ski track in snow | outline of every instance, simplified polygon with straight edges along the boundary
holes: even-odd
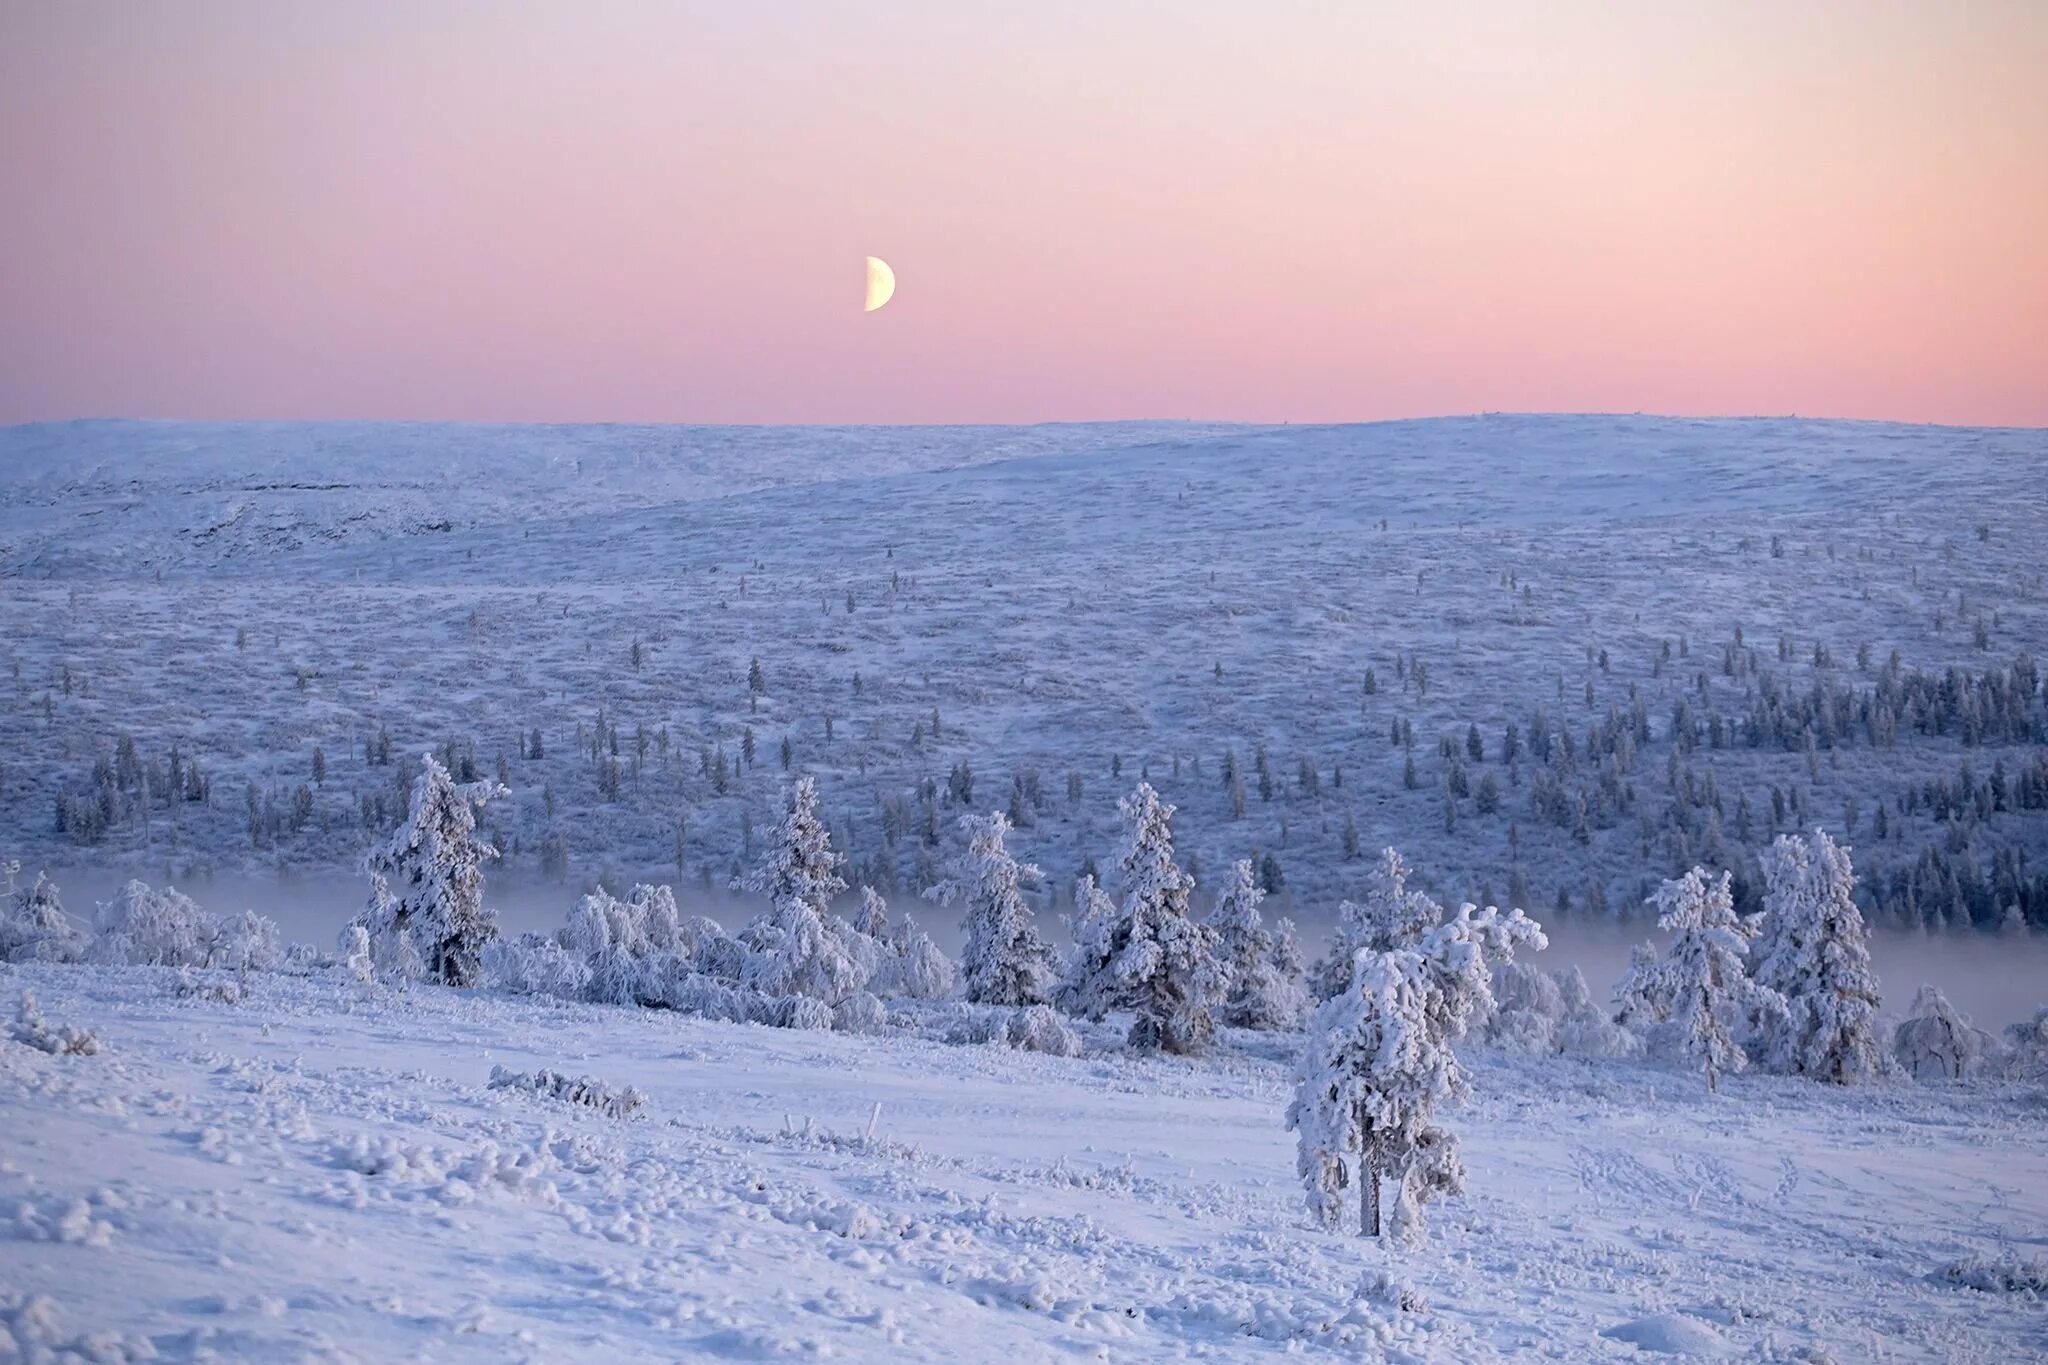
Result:
[[[0,1005],[32,987],[50,1019],[97,1030],[106,1052],[63,1059],[0,1041],[0,1319],[26,1338],[178,1359],[754,1359],[830,1355],[901,1360],[1244,1357],[1293,1351],[1349,1360],[1636,1359],[1656,1346],[1764,1359],[2023,1361],[2048,1353],[2048,1316],[2039,1300],[1957,1287],[1941,1275],[1959,1260],[2048,1255],[2048,1148],[2039,1089],[1894,1085],[1850,1092],[1777,1077],[1731,1076],[1712,1098],[1697,1077],[1643,1064],[1508,1056],[1471,1048],[1477,1099],[1454,1114],[1470,1170],[1468,1195],[1433,1208],[1428,1242],[1392,1252],[1307,1225],[1282,1119],[1293,1040],[1230,1034],[1222,1051],[1195,1063],[1122,1056],[1113,1024],[1090,1031],[1084,1058],[727,1025],[668,1014],[443,990],[359,987],[336,973],[252,975],[239,1004],[208,996],[163,968],[0,967]],[[646,1091],[649,1104],[629,1120],[485,1084],[493,1065],[584,1074]],[[24,1316],[20,1294],[51,1300]]]

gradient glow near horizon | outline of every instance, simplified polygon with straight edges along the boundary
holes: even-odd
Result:
[[[1498,410],[1825,415],[1979,424],[2048,424],[2048,12],[2041,4],[1374,4],[1363,0],[806,4],[0,0],[0,422],[96,416],[761,422],[988,421],[1146,417],[1316,421]],[[901,287],[887,310],[861,312],[865,256],[890,260]]]

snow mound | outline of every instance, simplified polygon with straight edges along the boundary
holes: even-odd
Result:
[[[1633,1344],[1642,1351],[1681,1356],[1722,1356],[1730,1353],[1727,1342],[1708,1325],[1696,1319],[1674,1314],[1661,1314],[1636,1319],[1604,1330],[1603,1337]]]

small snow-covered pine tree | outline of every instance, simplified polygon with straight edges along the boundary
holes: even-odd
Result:
[[[1022,886],[1040,875],[1037,867],[1019,864],[1006,849],[1010,820],[998,810],[985,816],[963,815],[958,823],[966,838],[966,849],[951,861],[944,875],[924,893],[939,904],[962,906],[964,947],[963,970],[969,1002],[1020,1007],[1048,1002],[1056,977],[1052,951],[1037,934],[1031,910],[1023,899]]]
[[[1756,956],[1755,980],[1784,999],[1791,1021],[1772,1042],[1770,1056],[1780,1069],[1836,1083],[1851,1083],[1881,1075],[1887,1063],[1876,1033],[1876,1016],[1881,998],[1869,955],[1865,923],[1853,900],[1854,874],[1848,851],[1817,828],[1810,840],[1783,835],[1763,854],[1763,929]]]
[[[1752,993],[1768,989],[1749,980],[1743,960],[1755,931],[1734,912],[1730,875],[1724,871],[1716,879],[1697,866],[1679,879],[1665,881],[1651,901],[1659,909],[1659,927],[1674,936],[1660,967],[1671,1006],[1676,1044],[1682,1054],[1702,1062],[1710,1091],[1717,1089],[1720,1074],[1745,1070],[1749,1059],[1736,1036],[1742,1005]]]
[[[1095,1018],[1108,1009],[1129,1009],[1136,1015],[1128,1040],[1135,1049],[1183,1054],[1201,1051],[1213,1037],[1214,1023],[1210,1010],[1222,998],[1223,978],[1214,956],[1215,932],[1188,916],[1192,880],[1175,862],[1170,823],[1174,807],[1162,801],[1149,783],[1143,782],[1118,807],[1126,829],[1119,863],[1125,890],[1123,904],[1093,956],[1098,960],[1075,981],[1072,996],[1083,1013]]]
[[[819,816],[815,781],[803,776],[792,785],[786,814],[760,865],[738,881],[739,888],[768,896],[772,907],[741,932],[740,938],[753,952],[743,978],[745,984],[770,995],[806,997],[834,1007],[864,987],[874,964],[860,952],[853,929],[828,910],[831,899],[846,888],[836,871],[844,859],[830,847],[829,834]]]
[[[1357,952],[1362,949],[1376,954],[1416,945],[1427,931],[1442,921],[1444,908],[1424,893],[1407,888],[1412,870],[1395,848],[1387,847],[1367,876],[1367,890],[1361,901],[1341,901],[1331,951],[1315,969],[1315,988],[1318,999],[1328,999],[1346,990]]]
[[[1314,1019],[1286,1122],[1298,1134],[1298,1166],[1313,1217],[1332,1228],[1342,1217],[1342,1191],[1359,1184],[1362,1234],[1379,1234],[1379,1180],[1384,1174],[1399,1180],[1393,1227],[1403,1238],[1420,1235],[1426,1200],[1462,1190],[1464,1174],[1455,1135],[1433,1121],[1439,1105],[1466,1094],[1469,1082],[1451,1044],[1494,1010],[1491,982],[1494,965],[1511,961],[1516,948],[1546,946],[1540,927],[1520,912],[1465,905],[1450,919],[1423,934],[1414,947],[1357,950],[1345,990],[1320,1006]]]
[[[1283,951],[1275,934],[1266,929],[1258,906],[1264,897],[1249,859],[1233,863],[1207,923],[1217,936],[1215,956],[1224,980],[1224,1000],[1219,1012],[1220,1021],[1228,1026],[1270,1031],[1297,1028],[1307,1005],[1306,995],[1298,973],[1290,976],[1282,966]],[[1291,950],[1298,964],[1298,949]]]
[[[476,834],[476,812],[486,801],[507,794],[504,788],[486,781],[458,785],[430,751],[411,789],[407,818],[389,841],[369,855],[365,867],[374,880],[371,904],[356,921],[368,931],[380,961],[398,967],[408,955],[417,954],[423,976],[450,986],[469,987],[480,982],[482,949],[497,935],[496,918],[483,902],[483,865],[498,852]]]

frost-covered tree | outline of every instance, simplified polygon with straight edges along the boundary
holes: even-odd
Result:
[[[1546,946],[1540,927],[1521,913],[1465,905],[1451,918],[1424,933],[1413,947],[1357,951],[1345,990],[1320,1006],[1286,1121],[1298,1136],[1298,1167],[1314,1217],[1333,1228],[1342,1215],[1342,1191],[1360,1185],[1361,1231],[1370,1236],[1379,1232],[1379,1179],[1384,1175],[1399,1180],[1394,1227],[1403,1236],[1420,1235],[1425,1200],[1461,1190],[1464,1174],[1454,1135],[1433,1121],[1438,1106],[1465,1093],[1469,1084],[1452,1044],[1496,1008],[1490,985],[1495,966],[1510,961],[1518,948]]]
[[[1214,955],[1215,932],[1188,916],[1192,879],[1175,863],[1170,824],[1175,807],[1160,800],[1150,784],[1143,782],[1117,808],[1126,826],[1119,863],[1125,892],[1122,905],[1069,992],[1079,1012],[1093,1018],[1110,1009],[1130,1009],[1135,1016],[1129,1039],[1134,1049],[1182,1054],[1201,1051],[1214,1035],[1211,1008],[1221,1000],[1224,980]]]
[[[924,895],[940,904],[961,907],[964,943],[963,972],[969,1002],[1018,1006],[1046,1003],[1054,988],[1056,973],[1052,951],[1039,935],[1021,887],[1041,875],[1036,867],[1017,863],[1005,847],[1010,820],[1000,811],[983,816],[965,815],[958,820],[967,845]]]
[[[874,964],[861,950],[856,932],[828,910],[831,899],[846,888],[836,871],[844,859],[831,848],[828,833],[818,814],[818,800],[814,780],[805,776],[792,785],[786,813],[764,858],[737,886],[767,896],[772,906],[739,935],[753,953],[742,979],[746,985],[770,995],[806,997],[834,1007],[865,986]]]
[[[225,921],[203,910],[187,896],[173,888],[154,889],[139,880],[129,880],[100,908],[95,921],[95,937],[88,955],[95,961],[113,964],[263,970],[274,968],[282,957],[275,923],[250,911]]]
[[[1921,985],[1907,1017],[1896,1026],[1893,1037],[1893,1056],[1904,1070],[1918,1080],[1960,1080],[1978,1073],[1998,1053],[1997,1041],[1987,1032],[1974,1027],[1932,984]]]
[[[507,793],[494,782],[454,783],[447,769],[429,751],[411,788],[407,818],[388,842],[370,854],[365,865],[374,882],[370,904],[357,920],[369,934],[380,962],[403,977],[406,957],[417,955],[422,976],[447,985],[465,987],[480,983],[482,950],[497,934],[496,918],[483,904],[483,864],[498,854],[476,831],[476,813],[489,800]]]
[[[1849,1083],[1882,1075],[1886,1061],[1875,1030],[1880,993],[1870,961],[1865,923],[1853,900],[1854,876],[1848,850],[1817,828],[1810,840],[1783,835],[1763,854],[1763,928],[1756,954],[1755,980],[1785,1000],[1790,1022],[1770,1043],[1769,1056],[1780,1069],[1836,1083]]]
[[[1263,898],[1252,863],[1247,859],[1233,863],[1207,922],[1216,936],[1215,957],[1223,978],[1224,999],[1219,1011],[1220,1021],[1229,1026],[1260,1030],[1283,1030],[1298,1027],[1307,1006],[1306,992],[1298,971],[1298,949],[1293,952],[1294,973],[1287,972],[1277,935],[1265,928],[1259,906]]]
[[[1315,970],[1315,990],[1319,999],[1329,999],[1347,989],[1356,953],[1362,949],[1377,954],[1416,945],[1424,934],[1443,920],[1443,908],[1426,894],[1407,888],[1412,869],[1392,847],[1385,849],[1368,875],[1366,892],[1361,900],[1340,902],[1332,949]]]
[[[1298,1091],[1286,1114],[1287,1126],[1297,1134],[1297,1171],[1304,1184],[1310,1214],[1325,1228],[1341,1225],[1347,1188],[1358,1188],[1361,1236],[1381,1235],[1380,1185],[1390,1172],[1405,1183],[1413,1164],[1418,1188],[1460,1189],[1463,1175],[1454,1140],[1430,1122],[1438,1105],[1466,1093],[1467,1077],[1449,1048],[1439,1045],[1427,1022],[1425,999],[1432,986],[1431,973],[1419,954],[1409,948],[1379,954],[1363,949],[1356,953],[1347,988],[1318,1007],[1298,1075]]]
[[[1743,960],[1755,931],[1735,914],[1729,873],[1713,877],[1697,866],[1678,879],[1665,881],[1651,901],[1659,911],[1659,927],[1673,936],[1660,967],[1670,1003],[1675,1046],[1681,1054],[1702,1063],[1710,1091],[1717,1089],[1720,1074],[1746,1070],[1749,1058],[1737,1038],[1743,1007],[1752,994],[1768,990],[1749,979]]]
[[[3,868],[7,880],[6,893],[0,895],[0,962],[73,962],[79,959],[87,949],[87,935],[63,910],[58,886],[40,871],[32,886],[16,891],[12,882],[19,865],[11,862]]]

